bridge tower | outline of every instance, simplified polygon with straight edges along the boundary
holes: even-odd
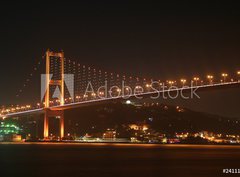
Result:
[[[53,52],[49,50],[47,50],[46,55],[46,73],[45,84],[46,88],[45,97],[45,104],[44,123],[44,139],[48,139],[49,135],[49,118],[52,117],[58,117],[60,120],[60,138],[63,138],[64,136],[64,111],[62,110],[51,110],[50,105],[50,86],[53,85],[59,86],[61,90],[60,97],[60,105],[64,105],[64,53],[62,52]],[[58,80],[52,80],[51,78],[50,67],[50,63],[51,57],[57,58],[59,60],[60,64],[60,72],[61,78]]]

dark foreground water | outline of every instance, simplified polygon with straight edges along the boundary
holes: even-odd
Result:
[[[0,144],[0,176],[5,177],[9,176],[14,177],[26,177],[31,176],[42,177],[46,176],[57,177],[76,177],[74,176],[84,177],[93,176],[98,177],[107,176],[112,177],[125,176],[123,177],[132,176],[145,177],[160,176],[189,177],[200,176],[204,177],[223,176],[229,176],[231,175],[222,173],[223,168],[240,168],[240,146],[220,146],[198,145],[139,145],[117,144],[65,144],[61,143],[57,144],[38,143],[10,144]],[[234,174],[235,177],[240,174]]]

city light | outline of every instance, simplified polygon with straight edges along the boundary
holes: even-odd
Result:
[[[127,99],[126,104],[131,104],[131,102],[132,101],[128,100]]]

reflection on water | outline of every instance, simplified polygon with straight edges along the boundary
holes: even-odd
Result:
[[[216,176],[227,175],[222,173],[223,168],[239,168],[240,152],[240,146],[227,146],[205,145],[166,145],[144,144],[117,144],[99,143],[95,144],[89,143],[80,144],[72,143],[19,143],[0,143],[0,167],[2,176],[48,176],[57,177],[84,176],[109,176],[113,177],[118,176],[182,176]]]

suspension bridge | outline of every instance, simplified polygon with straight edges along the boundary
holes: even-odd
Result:
[[[60,121],[60,137],[64,138],[64,110],[71,109],[83,106],[87,106],[112,101],[121,101],[134,98],[138,98],[139,99],[147,97],[157,98],[165,93],[174,93],[179,92],[184,93],[188,93],[194,90],[206,90],[233,87],[239,87],[240,83],[240,70],[230,76],[228,73],[220,73],[218,80],[211,74],[206,75],[205,79],[195,76],[188,80],[185,77],[178,80],[171,80],[163,81],[156,79],[148,79],[104,71],[93,67],[83,65],[75,61],[64,58],[64,52],[53,52],[48,50],[29,76],[33,77],[34,73],[43,65],[45,71],[42,75],[41,86],[41,101],[37,102],[34,104],[10,106],[1,108],[0,113],[0,118],[4,118],[17,117],[30,114],[44,114],[44,128],[43,137],[48,140],[49,134],[49,118],[54,117],[58,117]],[[16,95],[18,97],[23,93],[31,79],[28,78]]]

